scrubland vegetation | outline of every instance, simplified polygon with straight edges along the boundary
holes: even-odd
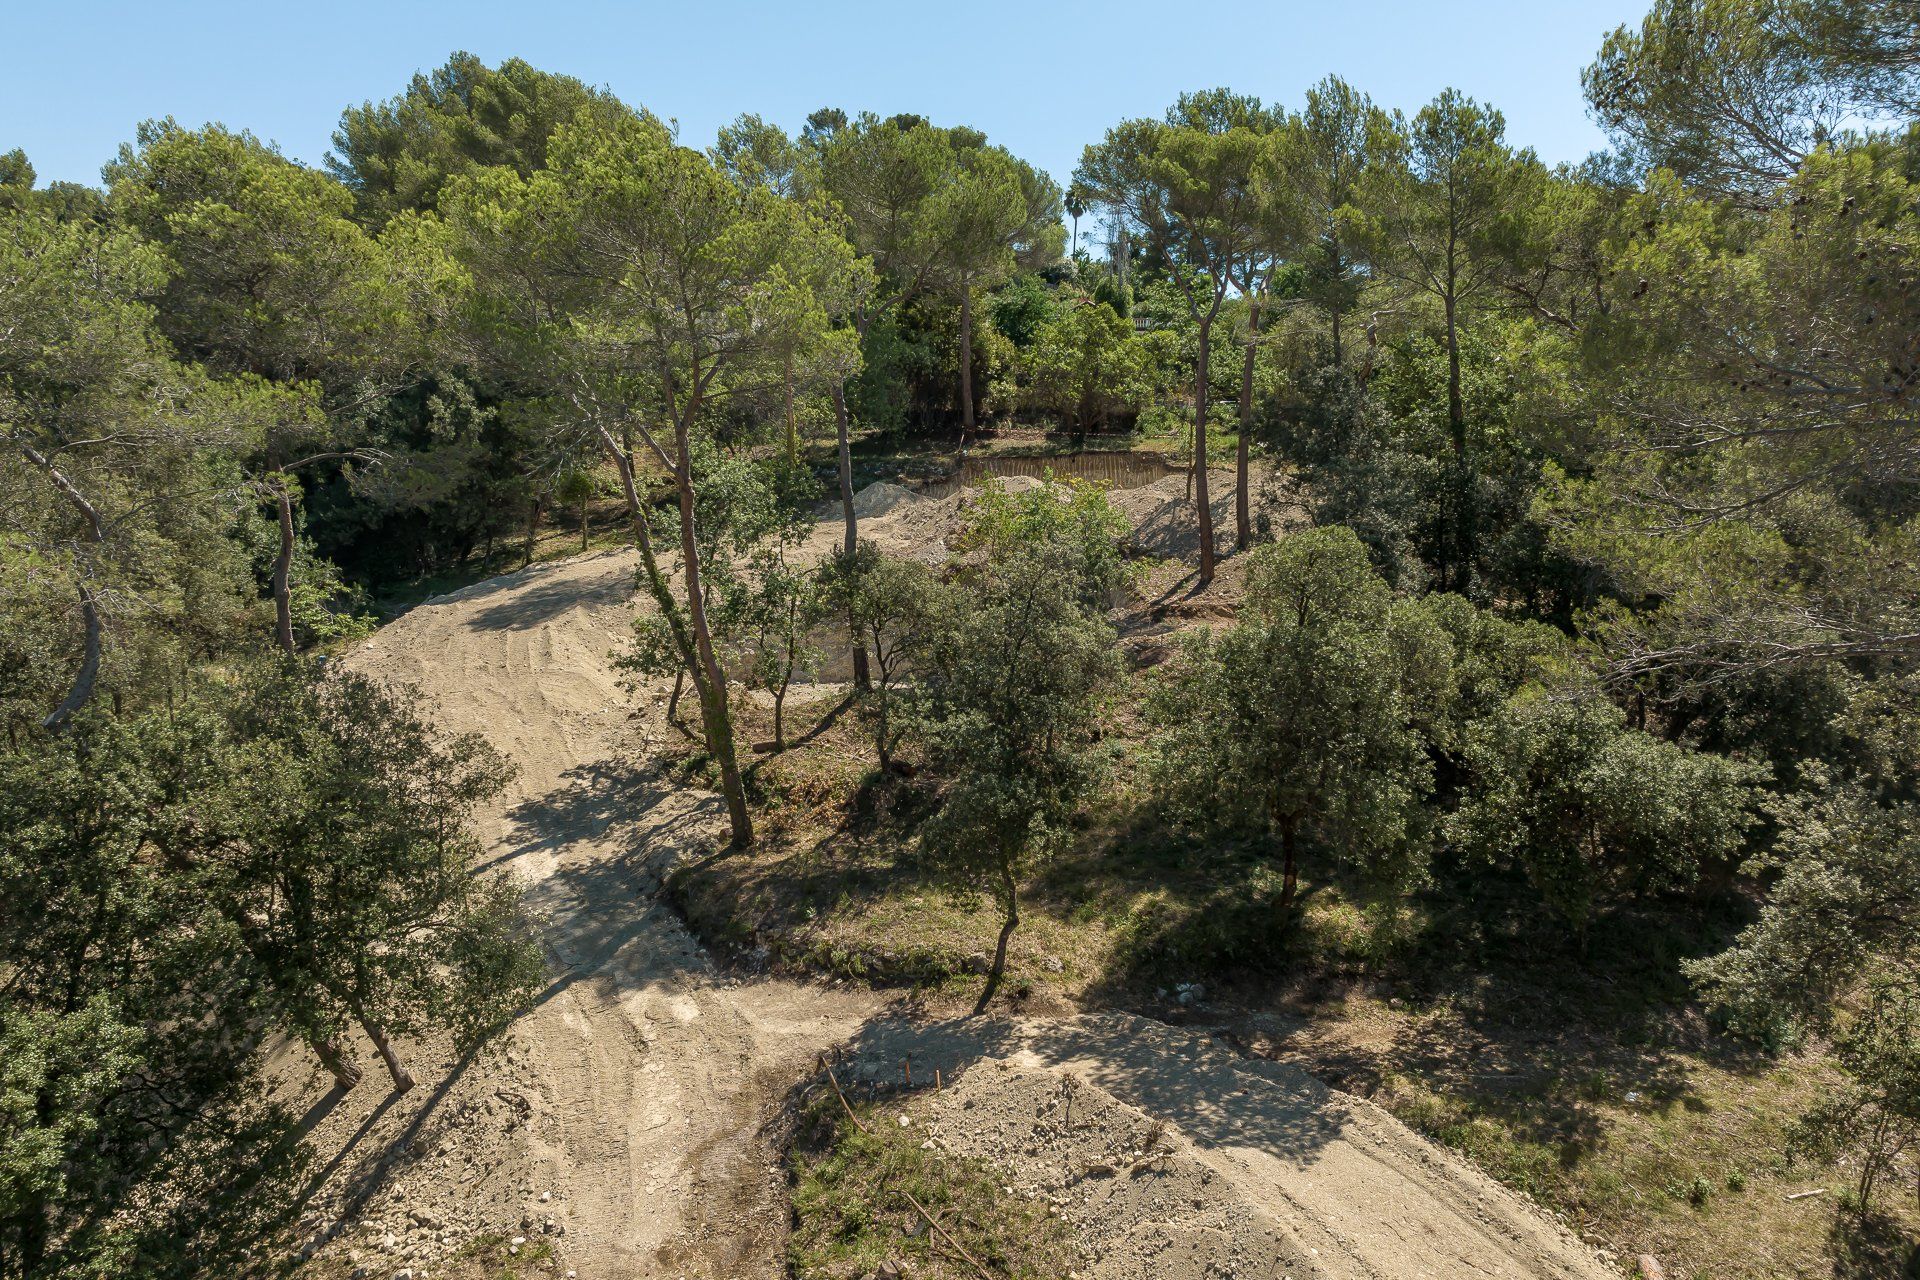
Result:
[[[1578,166],[1543,165],[1490,106],[1452,89],[1409,117],[1335,77],[1280,101],[1205,89],[1093,141],[1065,187],[967,126],[822,109],[794,136],[749,115],[702,147],[650,112],[552,72],[458,56],[391,99],[347,110],[323,170],[228,126],[147,121],[92,187],[38,184],[24,154],[0,161],[0,1276],[229,1275],[267,1269],[303,1167],[299,1134],[262,1086],[262,1047],[291,1038],[360,1089],[342,1040],[368,1037],[404,1092],[410,1037],[477,1043],[526,1004],[541,980],[535,928],[466,825],[508,772],[484,742],[438,734],[416,697],[329,666],[398,600],[596,543],[635,555],[637,619],[620,665],[680,728],[669,767],[725,797],[730,845],[676,873],[669,892],[710,940],[791,969],[904,986],[982,1012],[1100,1002],[1218,1021],[1243,1043],[1375,1098],[1621,1255],[1654,1250],[1685,1275],[1899,1274],[1920,1230],[1920,593],[1920,44],[1908,5],[1883,0],[1659,0],[1645,22],[1605,38],[1584,86],[1614,148]],[[955,530],[905,556],[863,539],[857,491],[900,460],[1024,439],[1061,451],[1098,436],[1187,466],[1191,554],[1150,560],[1111,495],[1083,482],[985,488],[956,507]],[[801,1192],[853,1223],[875,1163],[919,1177],[930,1157],[818,1111]],[[808,1221],[795,1247],[805,1266],[863,1245]],[[1053,1242],[1034,1235],[1006,1271],[1045,1275]],[[941,1181],[977,1219],[993,1188]]]

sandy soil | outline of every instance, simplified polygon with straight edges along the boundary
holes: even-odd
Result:
[[[354,669],[418,685],[444,728],[481,733],[519,767],[513,791],[478,820],[493,862],[519,873],[544,927],[552,978],[533,1009],[481,1057],[458,1059],[432,1043],[407,1047],[421,1087],[394,1100],[369,1050],[366,1082],[342,1099],[297,1048],[276,1055],[282,1094],[303,1107],[317,1161],[303,1223],[307,1248],[325,1269],[408,1280],[458,1273],[462,1253],[489,1236],[533,1257],[549,1249],[556,1278],[779,1275],[787,1209],[768,1121],[821,1051],[848,1042],[875,1073],[907,1052],[948,1072],[990,1058],[1007,1068],[972,1072],[940,1099],[936,1130],[958,1149],[1009,1162],[1010,1174],[1064,1197],[1087,1135],[1043,1140],[1032,1107],[1070,1072],[1114,1119],[1101,1139],[1115,1154],[1147,1116],[1165,1121],[1181,1180],[1074,1220],[1094,1276],[1199,1279],[1217,1274],[1378,1277],[1597,1277],[1609,1273],[1539,1213],[1365,1103],[1333,1091],[1296,1068],[1236,1058],[1203,1036],[1128,1017],[915,1026],[891,1015],[872,991],[722,973],[654,893],[669,866],[716,849],[724,823],[713,796],[660,786],[643,762],[662,694],[643,690],[637,714],[608,663],[633,614],[631,554],[604,552],[534,567],[427,602],[384,629],[347,660]],[[934,555],[953,524],[948,502],[879,493],[865,530],[890,551]],[[839,526],[828,520],[813,541],[830,548]],[[1142,490],[1143,513],[1164,506]]]

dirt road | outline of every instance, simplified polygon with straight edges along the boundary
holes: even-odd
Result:
[[[513,1131],[504,1156],[498,1231],[523,1230],[510,1202],[516,1193],[557,1218],[559,1254],[583,1277],[777,1274],[785,1214],[770,1153],[759,1134],[766,1108],[820,1051],[852,1035],[882,1004],[876,995],[768,979],[726,980],[650,890],[665,860],[724,838],[724,815],[706,794],[657,790],[629,753],[639,754],[628,697],[608,661],[631,621],[632,556],[605,552],[497,578],[417,607],[352,655],[354,669],[418,685],[444,729],[481,734],[518,766],[518,778],[500,806],[481,816],[481,832],[496,860],[527,879],[529,904],[545,919],[554,977],[535,1008],[514,1026],[510,1093],[525,1100],[529,1122]],[[405,1193],[406,1211],[463,1194],[458,1180],[425,1178]],[[451,1211],[434,1204],[423,1214],[443,1222]]]
[[[348,659],[354,669],[418,685],[445,729],[481,733],[519,767],[512,793],[479,820],[493,860],[525,877],[529,902],[544,918],[553,978],[536,1005],[488,1057],[418,1062],[423,1087],[396,1101],[379,1097],[384,1081],[369,1056],[367,1083],[340,1102],[296,1049],[282,1051],[281,1073],[311,1105],[307,1128],[322,1162],[309,1193],[310,1246],[368,1276],[435,1276],[477,1237],[552,1251],[555,1273],[585,1280],[779,1275],[786,1212],[779,1170],[760,1130],[772,1109],[820,1051],[840,1043],[894,1061],[907,1046],[953,1067],[990,1056],[1073,1073],[1128,1105],[1171,1122],[1208,1168],[1204,1181],[1231,1189],[1274,1239],[1314,1264],[1301,1273],[1337,1277],[1600,1277],[1611,1273],[1542,1214],[1375,1109],[1291,1069],[1237,1060],[1199,1033],[1116,1018],[910,1026],[887,1017],[874,992],[720,973],[653,893],[662,866],[718,844],[724,821],[712,796],[657,787],[644,769],[645,724],[608,663],[632,616],[630,555],[610,552],[535,567],[425,603],[384,629]],[[1103,1274],[1212,1275],[1204,1234],[1184,1265],[1128,1260],[1126,1240],[1102,1244]]]

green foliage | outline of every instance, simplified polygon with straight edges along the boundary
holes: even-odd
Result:
[[[1052,316],[1038,329],[1019,361],[1027,382],[1027,401],[1070,422],[1081,434],[1150,405],[1161,381],[1161,356],[1165,343],[1153,340],[1163,335],[1139,335],[1128,321],[1108,307],[1087,299],[1078,299]]]
[[[1862,1214],[1870,1209],[1879,1183],[1896,1169],[1901,1156],[1920,1142],[1920,989],[1909,978],[1873,981],[1863,998],[1863,1007],[1847,1021],[1836,1038],[1835,1051],[1849,1082],[1798,1117],[1789,1138],[1788,1153],[1830,1160],[1844,1153],[1856,1158],[1859,1170],[1854,1190],[1855,1205]]]
[[[1445,824],[1449,841],[1472,858],[1522,868],[1550,907],[1583,934],[1605,896],[1685,888],[1711,867],[1736,861],[1754,820],[1755,786],[1766,778],[1764,769],[1667,743],[1628,727],[1618,707],[1590,693],[1533,687],[1524,689],[1498,711],[1467,726],[1462,752],[1469,779],[1466,800]]]
[[[573,78],[540,70],[515,57],[491,69],[471,53],[455,52],[442,67],[413,77],[405,91],[391,100],[348,108],[343,114],[326,161],[327,171],[354,196],[360,216],[376,228],[403,211],[435,209],[441,192],[453,178],[489,166],[506,166],[524,177],[545,166],[547,147],[552,134],[584,111],[605,120],[630,113],[618,100]]]
[[[1042,329],[1057,312],[1052,299],[1041,277],[1031,274],[1023,274],[1015,277],[995,294],[989,310],[989,315],[996,330],[1021,350],[1031,346]]]
[[[1047,484],[1018,495],[989,493],[962,543],[972,557],[960,578],[962,597],[930,644],[920,678],[918,714],[932,766],[948,784],[941,809],[924,829],[923,850],[944,875],[964,888],[992,893],[1006,917],[993,976],[1003,967],[1007,940],[1017,923],[1019,883],[1035,862],[1061,846],[1072,814],[1100,771],[1092,745],[1101,706],[1119,676],[1120,664],[1105,603],[1124,575],[1114,544],[1119,517],[1096,489]]]
[[[877,762],[883,772],[891,767],[894,750],[903,727],[894,710],[902,682],[941,629],[949,624],[952,594],[934,572],[919,562],[884,556],[872,543],[862,540],[851,557],[842,552],[827,566],[825,592],[857,643],[865,647],[870,659],[870,685],[858,694],[873,731]]]
[[[1302,839],[1388,888],[1403,890],[1419,878],[1425,861],[1426,798],[1433,784],[1421,726],[1436,713],[1448,656],[1445,638],[1420,610],[1395,600],[1350,529],[1329,527],[1294,534],[1254,552],[1241,621],[1219,637],[1203,632],[1186,642],[1174,668],[1157,682],[1148,705],[1157,733],[1150,767],[1157,791],[1188,823],[1253,832],[1278,843],[1286,880],[1278,905],[1290,910]]]
[[[447,1026],[469,1043],[524,1005],[543,968],[518,916],[518,887],[504,875],[474,876],[482,848],[467,829],[473,808],[506,785],[509,769],[478,737],[445,739],[432,732],[405,696],[357,674],[337,674],[320,684],[298,664],[252,674],[228,692],[227,731],[204,765],[209,779],[224,774],[233,780],[219,794],[202,797],[203,883],[271,984],[276,1019],[316,1043],[358,1023],[405,1034]]]

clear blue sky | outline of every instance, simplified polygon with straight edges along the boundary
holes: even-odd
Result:
[[[571,74],[680,122],[684,141],[705,145],[724,121],[751,110],[794,130],[814,107],[918,112],[941,124],[968,123],[1065,181],[1085,144],[1121,117],[1160,113],[1180,90],[1224,85],[1292,106],[1321,75],[1339,72],[1389,107],[1415,108],[1450,83],[1503,109],[1513,142],[1534,146],[1547,161],[1579,159],[1602,143],[1580,100],[1578,74],[1610,28],[1641,17],[1650,0],[1295,0],[1080,4],[1047,0],[910,3],[641,2],[422,3],[411,0],[146,0],[9,0],[0,7],[0,151],[23,146],[43,178],[97,182],[99,168],[143,118],[171,115],[192,126],[212,120],[253,130],[299,160],[318,163],[344,105],[395,95],[414,71],[438,65],[451,50],[468,49],[492,63],[516,54],[544,68]]]

